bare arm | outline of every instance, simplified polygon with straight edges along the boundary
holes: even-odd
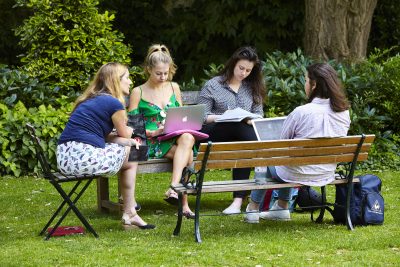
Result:
[[[129,100],[129,105],[128,110],[130,111],[138,108],[139,103],[140,101],[141,95],[141,91],[139,87],[135,87],[132,91]]]
[[[116,143],[125,146],[131,146],[135,145],[138,150],[139,143],[135,140],[131,138],[133,132],[132,128],[126,125],[126,111],[124,110],[119,110],[112,115],[112,120],[117,133],[111,133],[107,138],[107,142]]]
[[[111,117],[114,125],[115,130],[116,129],[118,136],[126,138],[130,138],[132,135],[133,131],[134,130],[126,125],[127,124],[126,111],[124,110],[118,110],[120,111],[116,111]]]
[[[172,84],[176,98],[180,105],[180,106],[184,106],[183,105],[182,99],[181,92],[179,85],[176,83],[172,83]]]

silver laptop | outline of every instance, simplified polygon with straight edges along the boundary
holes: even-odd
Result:
[[[283,117],[267,118],[258,119],[254,119],[252,120],[252,124],[256,134],[257,138],[259,141],[270,140],[275,140],[280,139],[281,131],[282,133],[283,124],[287,117]]]
[[[194,105],[178,107],[172,107],[167,110],[166,118],[165,121],[163,134],[169,134],[169,133],[181,130],[200,130],[204,121],[205,115],[205,105],[201,104],[202,105]]]

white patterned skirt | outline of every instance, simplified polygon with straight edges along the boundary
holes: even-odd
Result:
[[[106,143],[105,148],[100,148],[84,143],[74,141],[71,141],[58,145],[56,155],[58,168],[61,173],[68,175],[98,174],[103,174],[112,175],[117,173],[121,168],[123,163],[128,155],[124,146],[114,143]]]

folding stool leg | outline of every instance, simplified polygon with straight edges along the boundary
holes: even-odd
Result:
[[[76,215],[89,231],[97,238],[99,237],[98,235],[92,227],[80,212],[78,208],[77,208],[75,204],[83,194],[92,181],[94,179],[89,179],[73,201],[71,200],[62,188],[58,183],[53,183],[53,184],[56,189],[67,203],[68,203],[69,207],[67,209],[55,225],[52,231],[47,235],[45,239],[48,240],[67,215],[71,209],[73,210]]]
[[[39,235],[43,235],[51,224],[56,217],[62,209],[67,202],[64,198],[63,201],[59,206],[58,208],[48,222],[44,227],[40,233]],[[81,183],[83,181],[78,181],[71,190],[68,196],[70,199],[71,197]]]

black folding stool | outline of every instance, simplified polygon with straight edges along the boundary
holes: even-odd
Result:
[[[69,204],[67,208],[54,226],[52,230],[46,235],[45,240],[48,240],[60,225],[64,219],[72,209],[76,215],[86,228],[89,231],[97,238],[99,237],[93,228],[88,222],[76,206],[76,203],[86,190],[92,181],[100,177],[95,175],[65,175],[57,171],[53,171],[48,161],[40,144],[40,139],[36,136],[34,127],[28,123],[26,126],[31,137],[36,151],[36,155],[40,163],[43,172],[44,178],[48,180],[56,189],[63,199],[62,202],[42,230],[39,235],[43,235],[54,220],[63,208],[65,204]],[[67,182],[76,182],[68,195],[62,187],[61,184]],[[86,182],[81,187],[80,186],[82,182]],[[75,193],[76,195],[72,200],[71,198]],[[79,191],[78,188],[82,188]]]

